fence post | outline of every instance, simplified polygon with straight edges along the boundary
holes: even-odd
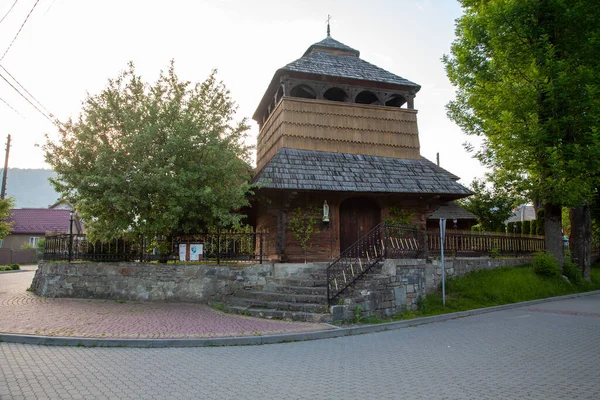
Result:
[[[73,234],[73,212],[71,209],[70,214],[70,222],[69,237],[69,241],[68,258],[69,264],[72,260],[72,254]]]
[[[217,231],[217,254],[216,256],[217,260],[217,264],[220,264],[220,228],[218,228]]]
[[[426,231],[422,231],[421,239],[422,251],[422,256],[425,260],[429,259],[429,253],[428,242],[427,238],[428,232]],[[417,235],[419,234],[417,231]]]
[[[260,263],[261,265],[263,262],[263,234],[261,231],[259,234],[260,245],[259,248],[260,253],[259,257]]]

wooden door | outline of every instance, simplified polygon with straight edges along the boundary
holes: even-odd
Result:
[[[349,198],[341,203],[340,210],[340,254],[379,224],[380,218],[380,208],[374,201],[363,197]]]

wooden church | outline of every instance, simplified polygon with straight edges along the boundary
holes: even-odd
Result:
[[[253,204],[253,209],[257,231],[269,231],[270,259],[286,262],[304,262],[305,253],[288,225],[293,211],[299,209],[322,209],[318,224],[319,232],[312,237],[306,255],[307,261],[330,261],[389,216],[391,210],[399,210],[412,217],[411,224],[424,230],[427,219],[441,204],[470,195],[470,191],[457,182],[457,177],[421,156],[415,102],[415,96],[420,89],[419,85],[360,59],[360,52],[332,38],[328,29],[327,38],[309,47],[303,56],[276,71],[253,117],[260,127],[257,143],[257,167],[253,182],[259,185]]]

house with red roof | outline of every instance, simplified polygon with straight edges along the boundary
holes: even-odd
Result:
[[[18,250],[22,248],[24,244],[28,244],[34,247],[49,233],[69,233],[70,230],[71,210],[67,209],[49,208],[24,208],[11,210],[9,220],[13,222],[11,233],[3,239],[0,247]],[[73,221],[73,234],[84,233],[83,228],[80,220],[75,217]]]

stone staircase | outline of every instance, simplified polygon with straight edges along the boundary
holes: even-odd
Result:
[[[259,317],[311,322],[332,322],[327,303],[326,274],[326,263],[316,263],[294,268],[287,267],[292,271],[286,271],[274,275],[277,277],[267,277],[264,285],[252,287],[238,292],[233,296],[227,299],[225,308],[228,312]]]

